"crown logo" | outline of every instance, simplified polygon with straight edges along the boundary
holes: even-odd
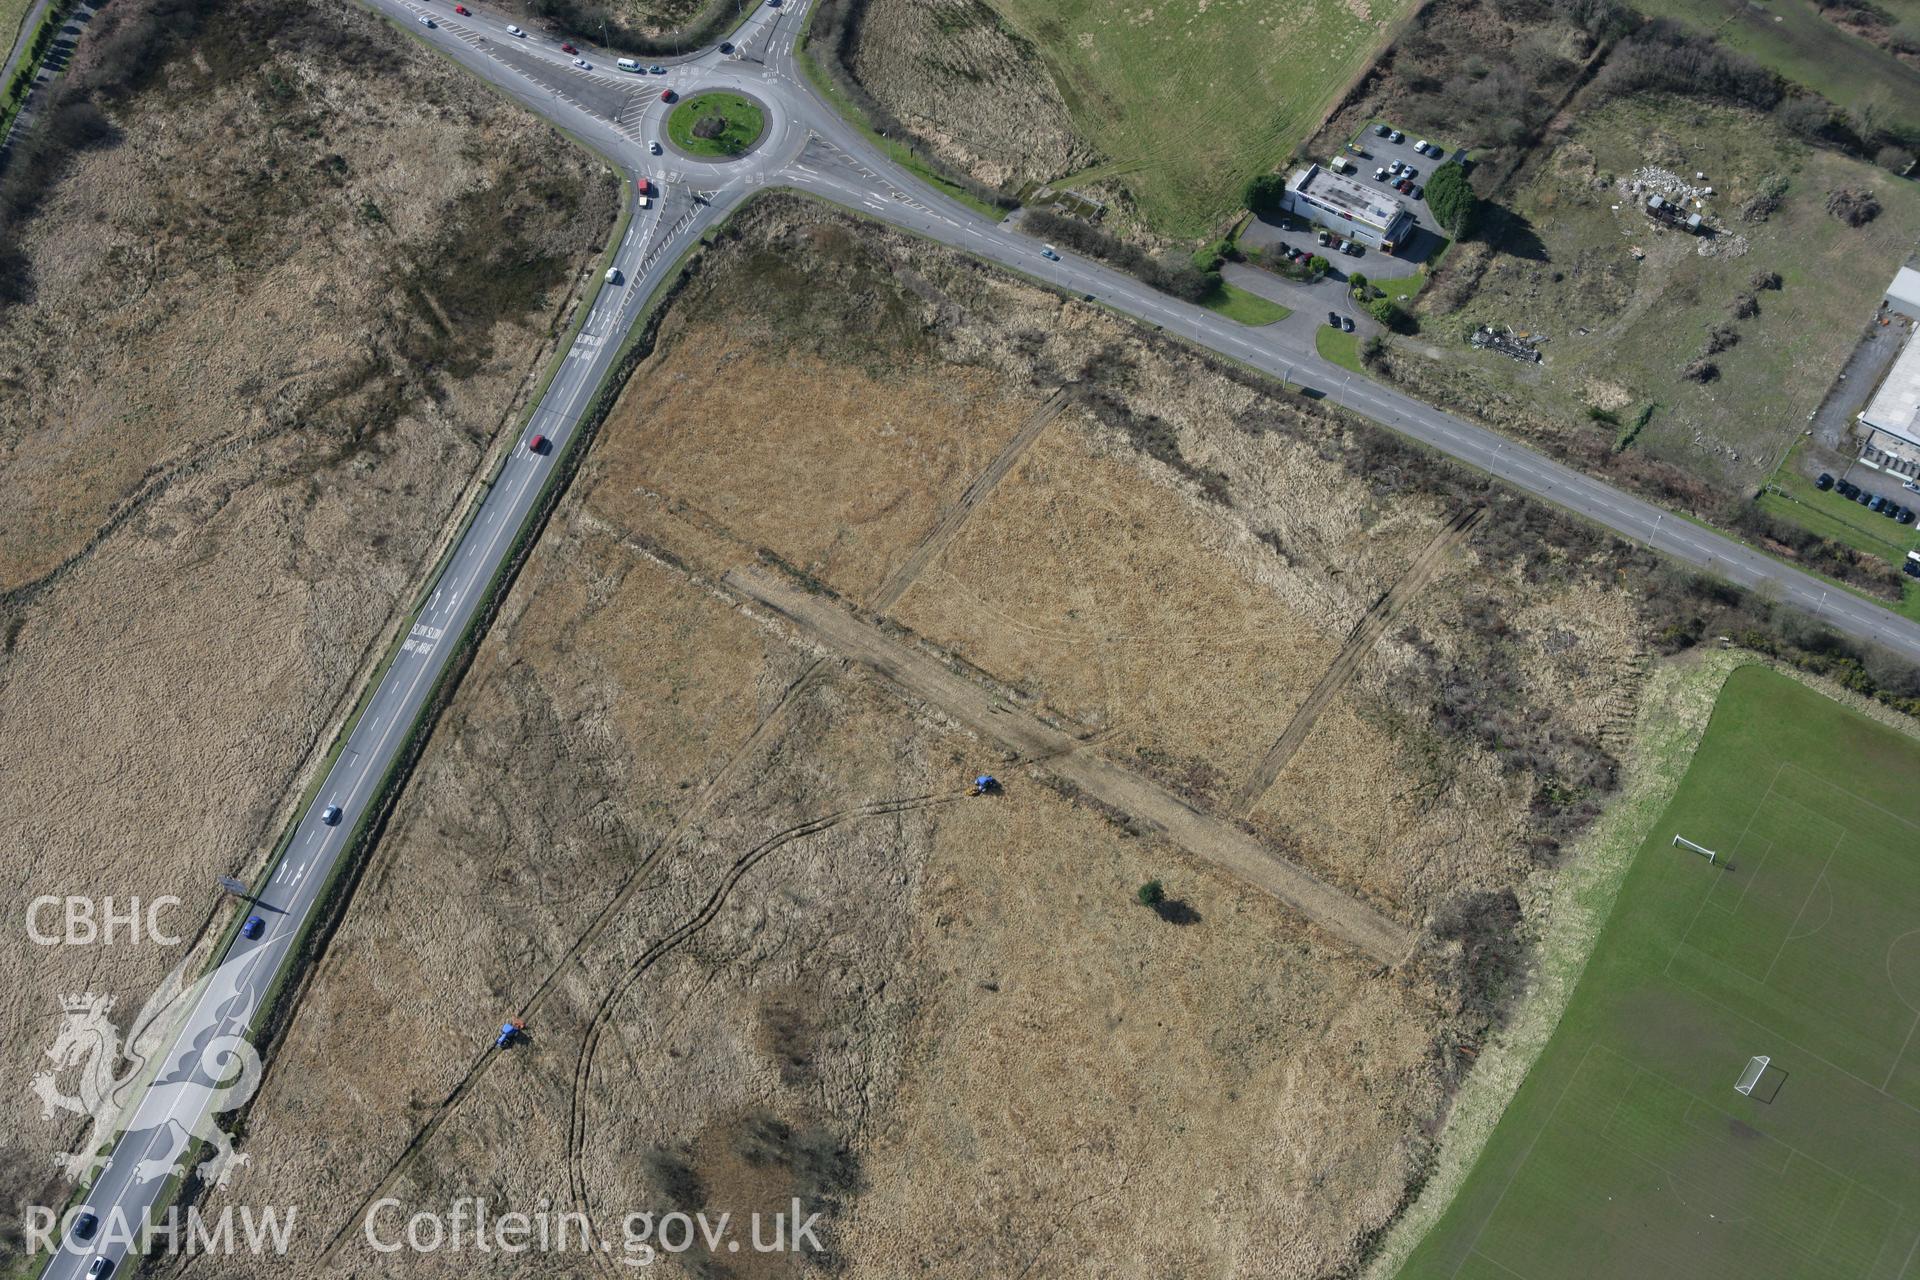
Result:
[[[62,1008],[65,1012],[84,1013],[96,1011],[102,1014],[110,1012],[114,1003],[114,998],[110,996],[99,996],[91,993],[62,995],[59,1000]]]

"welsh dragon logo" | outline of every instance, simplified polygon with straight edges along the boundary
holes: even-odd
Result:
[[[141,1183],[182,1171],[197,1139],[213,1149],[205,1164],[206,1177],[222,1188],[248,1157],[238,1153],[214,1117],[244,1105],[258,1086],[262,1068],[257,1050],[240,1035],[227,1032],[223,1012],[242,1008],[231,961],[193,984],[184,984],[184,961],[160,985],[135,1017],[124,1038],[110,1017],[114,999],[89,993],[61,996],[62,1026],[47,1056],[55,1065],[34,1075],[30,1088],[41,1100],[47,1120],[66,1112],[89,1117],[92,1125],[75,1153],[53,1157],[67,1178],[80,1182],[95,1173],[108,1159],[108,1143],[120,1131],[154,1133],[133,1175]],[[180,1051],[150,1070],[172,1024],[188,1011],[214,1020],[212,1037],[184,1037]],[[72,1079],[74,1092],[67,1092],[61,1080]]]

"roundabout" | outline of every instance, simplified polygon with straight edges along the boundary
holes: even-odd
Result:
[[[713,88],[696,91],[674,104],[666,120],[666,139],[675,152],[686,159],[722,163],[737,160],[752,152],[766,138],[769,112],[762,102],[738,90]]]

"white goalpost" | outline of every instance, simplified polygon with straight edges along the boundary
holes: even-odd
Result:
[[[1749,1096],[1765,1072],[1770,1063],[1770,1056],[1754,1056],[1749,1062],[1734,1086],[1737,1093]]]
[[[1683,847],[1704,856],[1711,863],[1717,863],[1717,852],[1691,841],[1680,835],[1676,834],[1673,841],[1673,847]]]

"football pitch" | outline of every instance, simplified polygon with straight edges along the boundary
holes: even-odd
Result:
[[[1670,805],[1637,853],[1595,951],[1558,1028],[1450,1207],[1398,1274],[1401,1280],[1460,1277],[1512,1280],[1653,1276],[1920,1280],[1920,780],[1920,744],[1761,666],[1742,667],[1727,679],[1702,742]],[[1772,1060],[1750,1097],[1733,1088],[1756,1054]],[[1677,833],[1717,852],[1717,862],[1672,844]]]

